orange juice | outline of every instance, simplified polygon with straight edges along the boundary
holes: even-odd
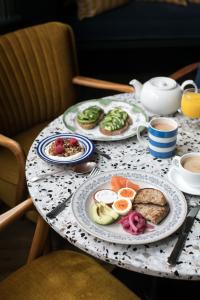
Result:
[[[200,116],[200,93],[191,92],[189,91],[185,91],[187,92],[183,93],[181,103],[181,110],[184,115],[191,118],[199,118]]]

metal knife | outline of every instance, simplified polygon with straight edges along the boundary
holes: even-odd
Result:
[[[100,155],[101,155],[107,159],[110,160],[111,158],[109,155],[96,148],[95,148],[94,152],[95,152]]]
[[[200,206],[199,205],[192,208],[191,209],[186,217],[177,241],[171,254],[168,258],[168,263],[172,265],[175,265],[180,254],[183,248],[187,237],[194,222],[196,216],[200,208]]]
[[[73,193],[72,193],[66,198],[64,198],[64,200],[56,206],[56,207],[46,214],[46,218],[47,217],[51,219],[55,218],[55,217],[65,209],[67,201],[72,197]]]

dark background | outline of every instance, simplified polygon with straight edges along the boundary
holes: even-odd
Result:
[[[94,47],[82,49],[80,44],[77,43],[77,51],[81,75],[91,76],[102,79],[124,83],[128,83],[131,79],[136,78],[144,82],[151,77],[160,75],[167,76],[182,67],[188,64],[199,60],[199,56],[200,50],[199,46],[191,46],[187,44],[176,47],[172,47],[163,46],[153,43],[148,43],[144,46],[131,47],[127,48],[100,48]],[[50,21],[58,21],[70,23],[72,16],[76,12],[72,11],[69,4],[73,0],[50,0],[32,1],[22,0],[0,0],[0,32],[1,34],[21,28]]]

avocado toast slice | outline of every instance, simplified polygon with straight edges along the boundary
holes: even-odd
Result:
[[[116,107],[109,111],[100,123],[100,131],[105,135],[118,135],[127,130],[130,124],[131,125],[132,124],[132,120],[126,111],[125,111],[118,107]]]
[[[85,109],[77,115],[77,121],[80,126],[85,129],[91,129],[98,125],[98,124],[102,119],[104,115],[104,113],[103,109],[97,106],[91,106]]]

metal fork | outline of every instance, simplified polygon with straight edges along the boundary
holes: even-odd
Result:
[[[49,212],[46,214],[46,218],[47,217],[51,219],[55,218],[55,217],[65,209],[67,201],[72,197],[75,191],[72,193],[60,203],[54,208]],[[96,175],[100,172],[99,168],[97,167],[95,167],[90,173],[87,177],[88,178],[94,177]]]

